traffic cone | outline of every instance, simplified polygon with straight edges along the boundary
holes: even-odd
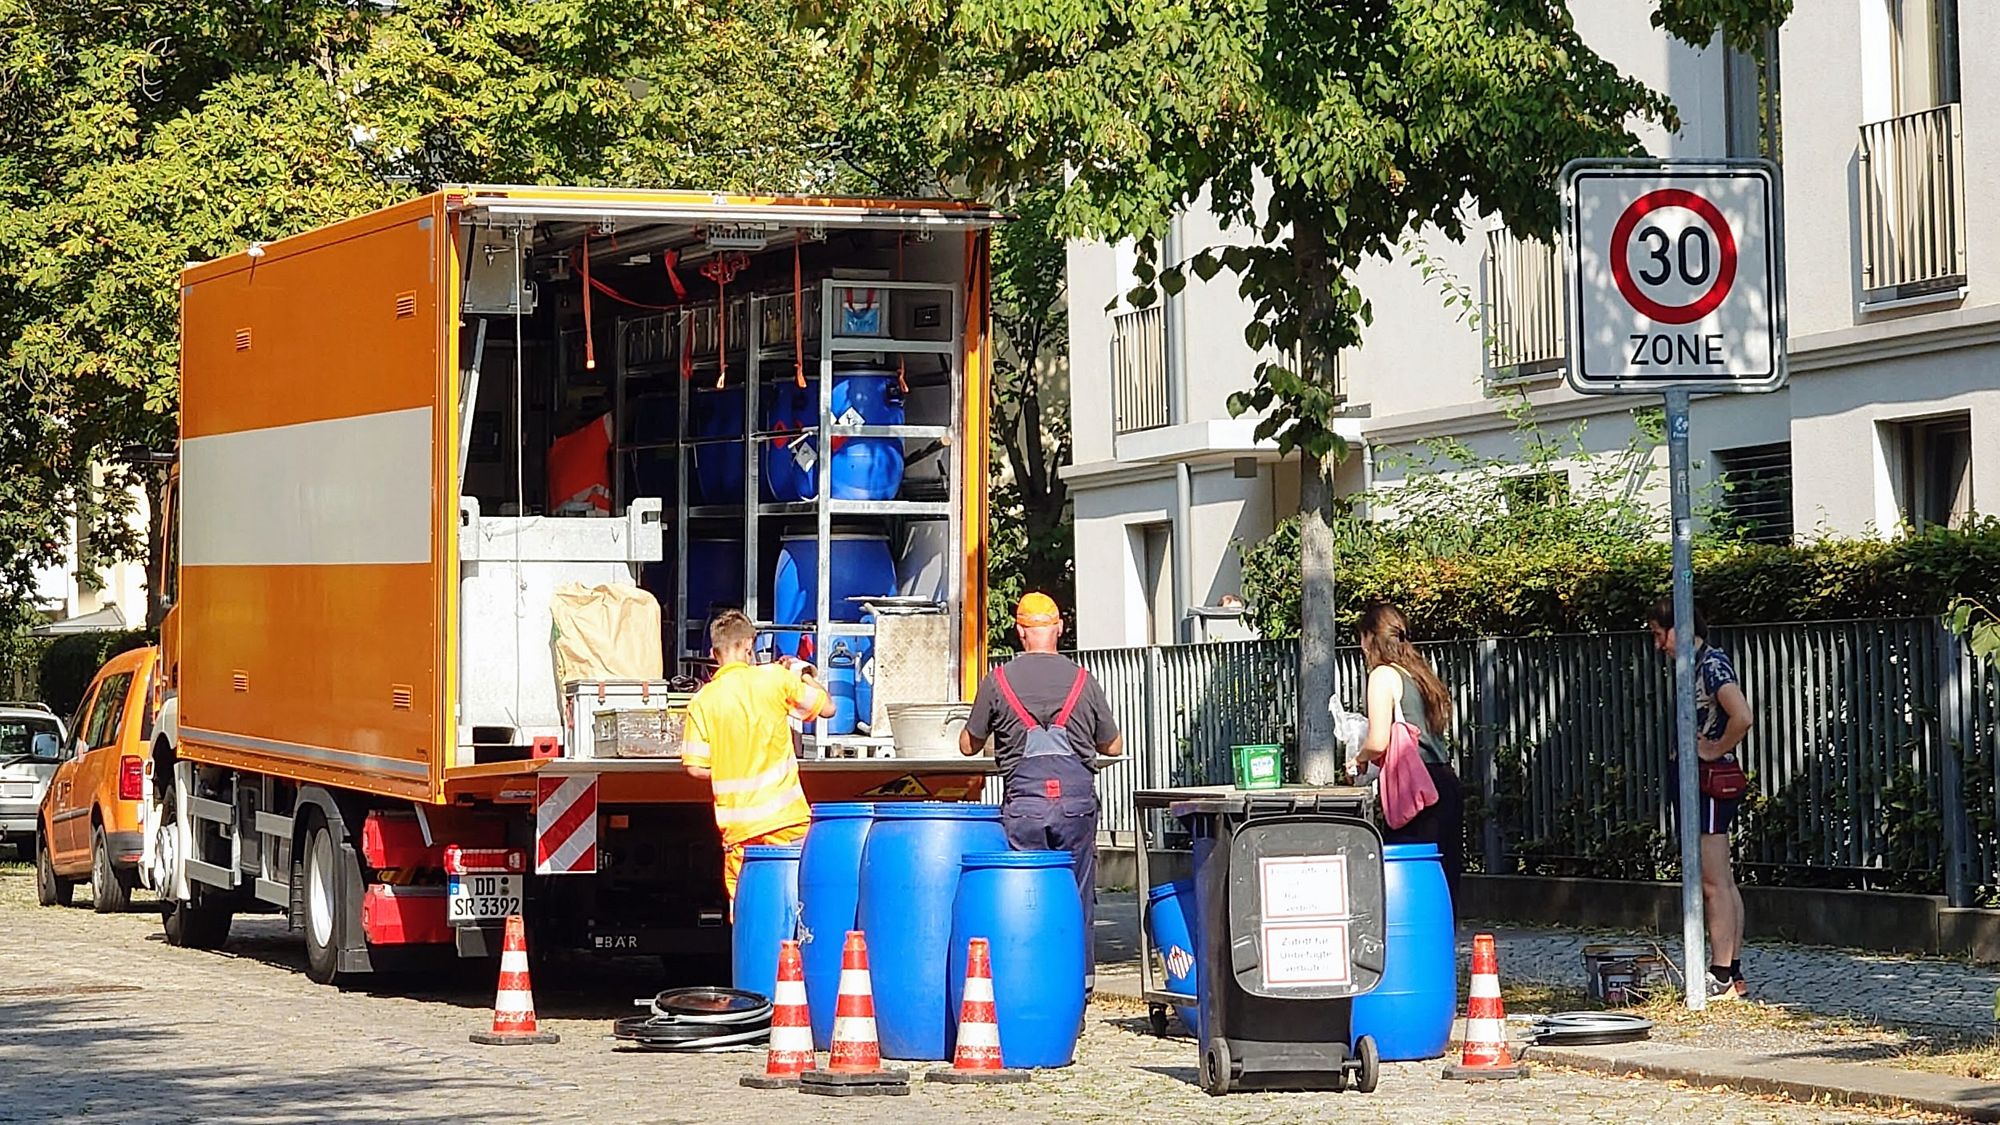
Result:
[[[491,1032],[474,1032],[469,1037],[473,1043],[496,1046],[553,1043],[560,1041],[556,1033],[539,1031],[533,1001],[523,919],[518,913],[507,918]]]
[[[1029,1071],[1004,1067],[997,1022],[988,939],[976,937],[969,940],[966,973],[953,1065],[950,1069],[933,1071],[926,1076],[929,1081],[959,1084],[1020,1082],[1030,1079]]]
[[[1443,1075],[1446,1079],[1477,1081],[1520,1078],[1527,1076],[1528,1066],[1515,1061],[1506,1041],[1504,1008],[1499,985],[1495,939],[1491,934],[1478,934],[1474,936],[1471,963],[1471,976],[1461,1063],[1445,1067]]]
[[[799,942],[785,939],[781,945],[771,1019],[767,1061],[764,1073],[743,1076],[740,1081],[743,1086],[760,1089],[770,1089],[797,1086],[800,1074],[816,1065]]]
[[[864,935],[861,931],[849,931],[846,936],[828,1066],[804,1071],[799,1077],[802,1092],[833,1096],[908,1095],[908,1071],[883,1069],[881,1063]]]

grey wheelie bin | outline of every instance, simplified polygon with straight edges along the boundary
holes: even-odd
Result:
[[[1384,972],[1386,931],[1382,843],[1367,790],[1342,787],[1243,791],[1220,788],[1182,791],[1170,805],[1171,815],[1187,824],[1192,837],[1196,907],[1192,934],[1198,966],[1200,1076],[1206,1091],[1217,1096],[1236,1090],[1354,1090],[1372,1093],[1379,1078],[1380,1061],[1372,1038],[1351,1035],[1351,999],[1376,988]]]

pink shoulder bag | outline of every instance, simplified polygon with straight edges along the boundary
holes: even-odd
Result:
[[[1417,729],[1411,723],[1396,721],[1392,726],[1389,744],[1381,760],[1379,794],[1385,822],[1391,829],[1404,827],[1424,809],[1438,802],[1438,791],[1422,759]]]

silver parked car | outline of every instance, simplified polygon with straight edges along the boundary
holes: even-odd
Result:
[[[66,733],[62,720],[42,703],[0,703],[0,843],[13,843],[22,859],[32,857],[38,824],[38,813],[46,788],[59,767]]]

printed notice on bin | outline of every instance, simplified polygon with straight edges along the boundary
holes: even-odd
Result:
[[[1350,916],[1347,858],[1342,855],[1265,857],[1258,860],[1263,919],[1270,920],[1341,919]]]
[[[1343,921],[1267,924],[1262,927],[1262,962],[1264,981],[1267,986],[1303,986],[1348,985],[1352,979],[1348,923]]]

